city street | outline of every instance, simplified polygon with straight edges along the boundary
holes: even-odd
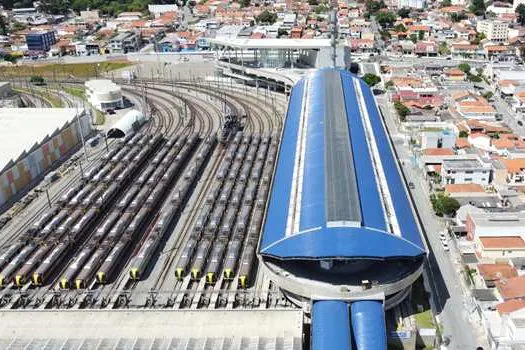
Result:
[[[449,253],[443,250],[439,236],[439,232],[443,230],[444,224],[434,216],[429,199],[429,194],[426,182],[414,163],[405,142],[394,142],[399,159],[403,165],[403,170],[408,181],[414,183],[415,187],[411,192],[413,199],[421,220],[427,238],[429,253],[428,265],[426,273],[434,295],[438,316],[443,326],[443,336],[450,339],[449,349],[474,349],[478,346],[486,346],[478,321],[471,322],[469,316],[473,311],[465,307],[466,303],[463,284],[458,266],[453,263]],[[388,128],[394,140],[400,140],[395,116],[391,107],[384,96],[377,96],[378,103],[383,113]]]

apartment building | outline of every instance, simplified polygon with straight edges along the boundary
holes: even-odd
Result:
[[[141,39],[139,34],[134,32],[123,32],[110,39],[109,43],[110,53],[120,53],[137,52],[140,48]]]
[[[478,158],[472,159],[465,158],[465,159],[458,158],[454,159],[445,159],[442,164],[441,171],[442,185],[454,184],[466,184],[473,183],[483,185],[488,185],[491,181],[492,164],[483,162],[478,156]]]
[[[482,20],[477,22],[477,32],[485,34],[488,40],[495,42],[503,42],[507,41],[508,37],[509,26],[507,22],[496,20]]]

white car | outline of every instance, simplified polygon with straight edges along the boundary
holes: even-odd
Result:
[[[441,231],[439,235],[440,235],[440,239],[443,241],[446,241],[448,238],[447,233],[446,235],[445,231]]]
[[[449,251],[450,249],[448,243],[444,240],[441,241],[444,251]]]

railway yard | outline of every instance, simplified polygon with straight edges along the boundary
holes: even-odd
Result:
[[[258,269],[256,251],[278,151],[283,117],[286,107],[286,96],[266,89],[257,89],[233,83],[226,84],[216,81],[196,81],[122,83],[124,96],[136,105],[144,104],[149,121],[134,133],[90,151],[89,160],[84,161],[81,151],[75,156],[83,162],[70,162],[70,168],[49,190],[51,207],[42,199],[29,206],[0,231],[0,308],[8,310],[158,308],[185,309],[263,309],[293,307]],[[74,98],[57,91],[65,105],[74,106]],[[229,125],[231,115],[238,116],[239,127]],[[77,85],[82,82],[62,82]]]

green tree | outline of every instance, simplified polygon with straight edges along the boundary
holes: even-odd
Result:
[[[320,4],[314,8],[314,12],[317,14],[324,13],[328,12],[329,9],[327,5],[323,4]]]
[[[467,74],[467,78],[470,82],[479,83],[483,81],[483,80],[480,76],[472,74]]]
[[[309,5],[312,6],[317,6],[319,3],[319,1],[317,0],[308,0]]]
[[[393,27],[393,31],[394,30],[398,32],[406,32],[407,30],[407,28],[401,23],[398,24]]]
[[[486,35],[483,33],[477,33],[475,38],[473,39],[471,43],[475,45],[479,45],[479,44],[482,40],[486,39]]]
[[[392,12],[380,12],[376,14],[376,21],[383,27],[391,27],[396,19],[396,15]]]
[[[516,13],[518,22],[522,25],[525,25],[525,4],[519,4],[516,9]]]
[[[16,21],[14,21],[11,26],[12,31],[17,31],[26,29],[27,27],[26,25],[20,22]]]
[[[451,0],[443,0],[442,2],[441,0],[440,7],[442,8],[451,6],[452,2],[451,4]]]
[[[486,10],[486,8],[484,0],[472,0],[469,10],[477,16],[481,16],[485,14]]]
[[[442,55],[446,55],[450,54],[450,50],[448,46],[447,42],[443,41],[444,42],[440,42],[438,50],[441,56]]]
[[[401,121],[403,122],[407,119],[406,118],[410,113],[410,109],[407,107],[402,103],[398,101],[395,101],[394,103],[394,107]]]
[[[70,5],[71,5],[69,0],[42,0],[40,3],[39,8],[41,11],[52,14],[62,14],[64,15],[68,13],[70,9]]]
[[[393,87],[394,87],[394,82],[391,80],[387,81],[384,85],[386,89],[387,87],[387,89]]]
[[[36,85],[44,85],[45,83],[44,79],[43,77],[38,75],[33,75],[35,76],[31,76],[30,81],[32,83]]]
[[[257,23],[261,23],[272,24],[276,22],[277,18],[277,14],[273,12],[269,12],[268,10],[264,10],[256,19]]]
[[[249,7],[251,2],[250,0],[240,0],[240,4],[241,8]]]
[[[8,27],[7,22],[4,16],[0,14],[0,35],[7,35],[8,33]]]
[[[471,66],[467,63],[462,63],[458,65],[458,69],[459,69],[465,73],[469,73],[471,69]]]
[[[494,93],[490,91],[487,91],[482,94],[482,95],[485,99],[490,100],[494,95]]]
[[[418,31],[418,40],[423,40],[424,38],[425,32],[423,31]]]
[[[459,133],[459,137],[461,138],[465,138],[468,137],[468,132],[464,130],[461,130]]]
[[[432,205],[436,215],[441,216],[445,215],[450,216],[454,215],[460,207],[459,202],[455,199],[448,196],[443,193],[436,194],[432,194],[430,198]]]
[[[454,22],[456,23],[461,21],[462,20],[467,18],[467,16],[463,13],[453,13],[449,16],[453,23]]]
[[[386,8],[386,6],[383,0],[375,1],[376,0],[371,0],[366,2],[366,9],[368,13],[373,14],[374,14],[383,8]]]
[[[366,73],[362,78],[367,84],[368,86],[372,87],[376,85],[380,82],[381,82],[381,78],[378,76],[370,73]]]
[[[399,9],[397,13],[401,18],[409,18],[410,16],[410,9],[405,7]]]
[[[414,43],[416,43],[418,40],[418,35],[419,34],[414,33],[410,34],[409,39]]]
[[[287,35],[289,34],[287,30],[282,28],[279,28],[278,31],[278,38],[285,36],[289,36]]]

